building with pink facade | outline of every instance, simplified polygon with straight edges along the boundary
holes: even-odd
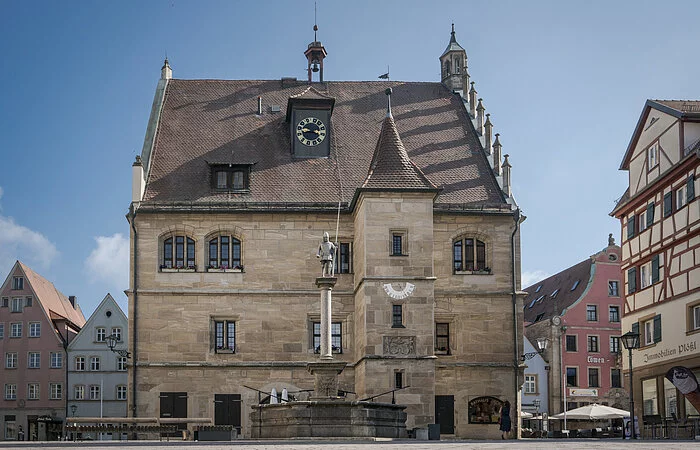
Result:
[[[0,440],[59,440],[66,415],[66,349],[68,344],[79,331],[86,321],[74,297],[67,297],[57,290],[53,284],[17,260],[0,289],[0,353],[3,359],[0,368],[0,383],[3,389],[0,404]]]
[[[605,404],[625,409],[628,403],[628,395],[622,387],[620,344],[622,307],[620,249],[610,234],[607,247],[579,263],[526,288],[528,295],[524,302],[525,334],[532,342],[543,336],[551,340],[543,356],[549,365],[548,375],[549,399],[548,409],[551,415],[591,403]],[[526,367],[525,376],[529,373]]]

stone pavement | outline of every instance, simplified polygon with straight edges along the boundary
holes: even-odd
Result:
[[[236,447],[241,447],[245,450],[280,450],[284,449],[301,450],[324,450],[331,446],[336,450],[354,450],[376,448],[380,450],[414,450],[433,449],[440,450],[485,449],[489,450],[514,449],[548,450],[569,449],[603,449],[607,450],[618,449],[653,450],[676,449],[698,449],[700,445],[699,441],[679,441],[657,440],[623,441],[619,439],[572,439],[568,440],[554,439],[524,439],[519,441],[459,441],[455,440],[443,441],[387,440],[376,441],[320,440],[288,440],[284,441],[250,440],[238,440],[230,442],[134,441],[36,442],[0,442],[0,450],[11,449],[27,450],[41,448],[55,448],[89,450],[127,448],[139,449],[143,448],[161,450],[230,450]]]

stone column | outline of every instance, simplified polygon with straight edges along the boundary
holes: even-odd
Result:
[[[332,290],[337,280],[335,277],[320,277],[316,279],[316,285],[321,289],[321,318],[320,316],[321,327],[320,360],[333,360],[331,338],[331,312]]]

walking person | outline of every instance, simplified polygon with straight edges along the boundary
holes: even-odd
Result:
[[[502,439],[508,439],[509,432],[511,431],[510,403],[506,400],[504,404],[501,408],[499,420],[500,426],[499,428],[502,433]]]

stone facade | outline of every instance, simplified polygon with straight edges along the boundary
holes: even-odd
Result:
[[[289,123],[262,110],[253,118],[236,98],[248,98],[248,82],[230,82],[239,94],[227,94],[214,111],[242,108],[237,116],[250,122],[250,134],[261,133],[257,141],[245,135],[239,152],[258,151],[239,165],[251,164],[246,189],[224,192],[200,171],[226,157],[212,155],[237,144],[238,137],[224,144],[203,141],[235,130],[210,131],[230,122],[194,114],[182,119],[174,119],[191,106],[177,107],[179,89],[199,91],[200,83],[164,78],[159,85],[148,129],[157,131],[147,135],[142,155],[134,164],[133,202],[128,218],[131,224],[131,283],[129,297],[130,349],[134,359],[129,373],[130,413],[140,417],[164,416],[214,419],[215,423],[237,426],[243,436],[254,436],[254,411],[273,389],[286,390],[297,400],[309,400],[315,381],[306,364],[318,360],[313,324],[320,321],[321,302],[316,280],[322,272],[315,252],[325,231],[349,254],[349,267],[340,273],[332,290],[333,360],[347,364],[338,379],[338,391],[352,401],[394,402],[405,407],[407,429],[440,423],[442,433],[467,438],[499,438],[498,424],[470,424],[467,404],[474,398],[489,396],[517,403],[522,378],[518,355],[522,352],[522,295],[520,287],[520,233],[516,226],[517,207],[512,196],[503,193],[491,156],[484,151],[484,137],[477,135],[468,100],[438,83],[395,84],[405,102],[397,107],[397,123],[388,107],[382,128],[371,129],[384,114],[383,88],[364,83],[298,85],[292,79],[271,86],[266,98],[289,98],[288,109],[302,103],[322,109],[335,102],[329,135],[330,157],[304,159],[289,157]],[[235,268],[212,265],[211,245],[219,235],[240,244],[240,260]],[[477,265],[467,271],[455,265],[455,242],[478,242]],[[419,145],[425,145],[434,159],[420,161]],[[415,127],[403,146],[398,130]],[[221,407],[224,396],[231,396],[233,407]],[[203,133],[193,146],[187,141],[192,134]],[[201,160],[186,159],[203,148]],[[199,124],[178,138],[174,137],[193,123]],[[444,163],[428,167],[440,155]],[[348,133],[361,128],[367,136]],[[180,239],[180,250],[168,246]],[[457,45],[451,52],[465,52]]]

